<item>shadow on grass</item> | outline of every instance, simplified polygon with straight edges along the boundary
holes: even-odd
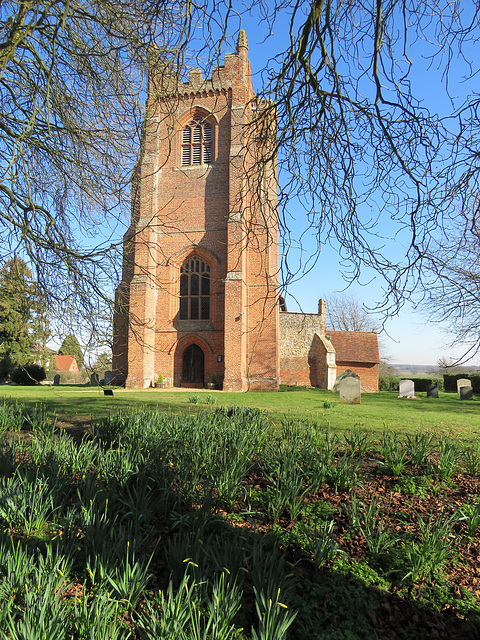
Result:
[[[280,423],[284,417],[315,422],[322,427],[328,425],[340,432],[359,425],[370,433],[381,434],[386,427],[394,429],[400,433],[421,430],[428,430],[436,433],[440,431],[452,436],[468,439],[476,438],[480,430],[479,397],[471,401],[460,401],[455,393],[441,393],[439,399],[428,399],[420,393],[418,400],[398,399],[394,392],[382,392],[375,394],[362,394],[362,405],[344,405],[338,403],[338,396],[325,390],[290,387],[279,393],[265,392],[231,393],[227,392],[212,392],[218,404],[256,407],[268,411],[275,423]],[[103,417],[116,410],[147,407],[174,413],[196,413],[201,409],[209,408],[205,401],[209,392],[194,393],[200,397],[198,404],[189,403],[190,391],[145,389],[141,390],[114,389],[114,397],[103,396],[103,389],[79,385],[73,386],[62,385],[58,387],[16,387],[0,386],[0,398],[11,399],[29,406],[42,403],[58,416],[74,421],[78,419]],[[335,402],[334,408],[325,408],[326,400]]]
[[[339,571],[325,570],[320,572],[312,579],[297,580],[296,590],[291,604],[300,610],[289,638],[297,640],[316,638],[323,640],[357,639],[428,640],[435,638],[445,640],[478,640],[480,632],[480,617],[477,609],[469,611],[468,604],[464,615],[472,619],[463,619],[451,614],[447,608],[443,611],[411,601],[366,584],[356,577]],[[451,602],[456,600],[452,589]],[[442,593],[443,600],[446,594]]]
[[[26,537],[6,527],[4,518],[0,518],[4,542],[11,539],[25,549],[34,564],[47,557],[49,548],[66,558],[71,586],[65,597],[65,605],[72,612],[72,603],[80,591],[95,596],[103,590],[123,603],[124,615],[135,638],[140,638],[140,624],[136,615],[151,592],[166,591],[170,580],[177,589],[187,569],[192,581],[213,582],[225,568],[229,570],[229,580],[236,580],[243,593],[241,607],[234,624],[244,628],[248,638],[252,627],[258,629],[254,587],[261,588],[274,599],[280,588],[281,602],[298,613],[286,636],[291,640],[370,640],[374,639],[411,640],[436,638],[442,640],[478,640],[480,633],[478,607],[440,589],[438,596],[445,610],[435,610],[434,603],[416,603],[366,583],[351,573],[348,565],[316,569],[307,555],[283,546],[277,534],[266,534],[226,520],[209,494],[197,506],[184,498],[168,465],[155,467],[151,460],[130,469],[121,482],[117,479],[101,480],[92,473],[59,476],[59,460],[50,454],[36,463],[27,457],[19,465],[36,486],[43,477],[53,487],[55,524],[37,536]],[[132,602],[104,576],[109,576],[118,583],[130,547],[142,572],[148,566],[149,580],[139,596]],[[23,601],[18,595],[15,615],[21,616]],[[454,613],[460,602],[463,606],[464,620]],[[13,472],[2,461],[1,470],[9,475]],[[0,557],[0,574],[5,575],[5,568]]]
[[[0,395],[7,401],[18,402],[30,408],[40,404],[44,405],[49,412],[65,419],[71,418],[74,422],[82,422],[89,421],[105,416],[112,411],[140,408],[153,408],[167,412],[179,412],[183,411],[197,412],[200,407],[188,403],[188,394],[182,393],[179,399],[172,401],[171,394],[167,395],[163,392],[148,389],[140,391],[126,391],[122,388],[108,387],[113,390],[113,396],[105,396],[103,387],[92,387],[88,385],[64,385],[56,387],[0,387]]]

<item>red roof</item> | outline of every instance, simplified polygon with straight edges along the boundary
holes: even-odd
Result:
[[[379,355],[377,333],[373,332],[339,331],[327,330],[326,334],[330,339],[336,351],[336,362],[346,362],[372,364],[376,364],[380,362]]]
[[[55,367],[57,371],[78,371],[78,366],[75,356],[69,355],[55,355]]]

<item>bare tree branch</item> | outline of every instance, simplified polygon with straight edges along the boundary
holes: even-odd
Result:
[[[365,268],[374,270],[384,281],[383,309],[387,313],[397,311],[404,302],[423,290],[426,299],[436,290],[449,292],[453,305],[465,310],[454,320],[461,328],[476,290],[476,271],[466,274],[464,262],[477,252],[475,225],[457,222],[470,219],[472,203],[479,193],[478,98],[474,86],[480,68],[475,51],[479,26],[478,2],[454,0],[377,0],[371,3],[347,0],[315,0],[308,2],[252,0],[238,7],[222,0],[200,3],[162,2],[158,0],[45,2],[6,0],[0,6],[0,260],[20,251],[38,270],[38,279],[58,306],[75,303],[91,319],[97,301],[108,302],[118,278],[118,223],[124,220],[130,197],[130,180],[140,147],[148,62],[166,66],[170,59],[170,77],[179,82],[189,60],[201,65],[207,78],[242,25],[243,14],[257,14],[273,52],[263,68],[258,117],[244,139],[264,146],[246,180],[252,199],[265,200],[265,162],[278,158],[284,287],[313,267],[323,246],[329,242],[338,248],[347,280],[355,280]],[[437,115],[435,106],[429,110],[414,86],[416,65],[424,57],[442,82],[453,113]],[[457,99],[457,64],[462,63],[467,87]],[[265,141],[272,133],[272,121],[279,135],[265,156]],[[307,253],[302,241],[312,231],[318,243]],[[468,335],[475,349],[480,344],[473,320]],[[97,243],[100,228],[111,228],[111,239]],[[291,215],[301,230],[293,237]],[[252,238],[259,230],[247,229]],[[274,52],[280,42],[284,50]]]

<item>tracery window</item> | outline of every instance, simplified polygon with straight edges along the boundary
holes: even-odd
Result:
[[[211,286],[210,266],[208,263],[197,256],[192,256],[185,261],[180,269],[180,320],[210,320],[210,294]]]
[[[183,130],[182,135],[182,149],[181,162],[182,166],[189,166],[207,164],[212,164],[212,127],[207,121],[203,120],[200,116],[196,116]]]

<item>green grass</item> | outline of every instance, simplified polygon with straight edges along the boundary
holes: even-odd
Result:
[[[195,390],[200,400],[196,403],[189,402],[193,390],[135,390],[115,389],[113,398],[104,396],[102,389],[83,386],[35,387],[14,387],[5,385],[0,387],[0,400],[10,398],[29,405],[43,403],[60,417],[89,419],[104,416],[113,410],[137,407],[147,407],[175,413],[196,413],[208,407],[208,398],[213,396],[218,400],[216,406],[245,406],[265,409],[276,422],[284,417],[313,421],[322,426],[329,426],[336,431],[343,432],[357,425],[370,433],[380,435],[386,427],[401,434],[423,430],[440,436],[447,435],[469,440],[477,438],[480,433],[480,399],[476,396],[473,401],[460,401],[456,393],[440,393],[439,399],[427,399],[425,393],[419,393],[416,400],[398,399],[396,392],[383,392],[372,394],[362,394],[362,405],[345,405],[338,403],[338,396],[327,390],[286,388],[278,393],[265,392],[232,393]],[[324,403],[335,400],[335,406],[328,408]]]
[[[439,640],[477,640],[480,636],[480,607],[476,594],[480,552],[480,477],[472,465],[473,453],[479,461],[480,450],[472,444],[426,436],[424,432],[404,437],[386,430],[377,438],[358,429],[339,435],[305,421],[285,420],[274,426],[267,412],[249,408],[210,406],[202,392],[193,416],[185,410],[191,393],[187,393],[178,413],[143,410],[117,412],[94,421],[92,432],[81,441],[57,426],[41,405],[25,410],[25,403],[0,403],[0,423],[5,430],[0,436],[0,630],[1,639],[44,640],[145,640],[211,638],[218,640],[366,640],[395,637],[399,640],[432,637],[432,620]],[[398,450],[404,452],[401,470],[387,464]],[[276,395],[294,397],[304,392]]]

